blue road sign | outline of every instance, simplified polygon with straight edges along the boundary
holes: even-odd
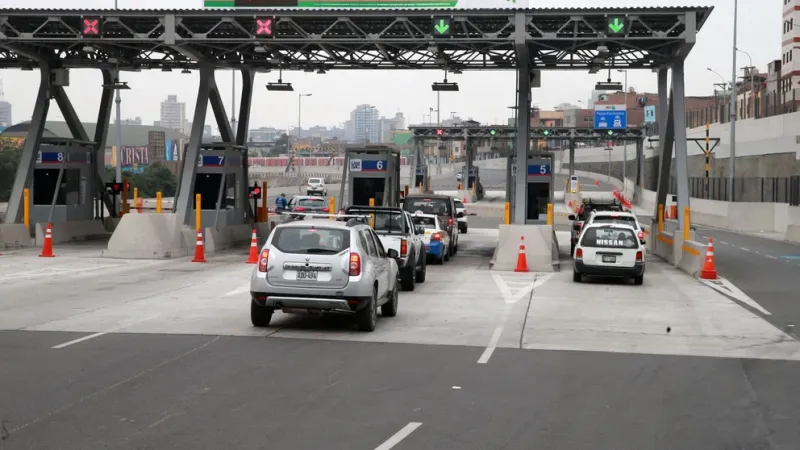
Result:
[[[656,122],[656,109],[655,105],[644,106],[644,122],[647,123],[652,123]]]
[[[595,110],[594,115],[594,129],[627,129],[627,114],[626,110]]]
[[[382,172],[387,170],[387,160],[362,160],[361,165],[361,172]]]

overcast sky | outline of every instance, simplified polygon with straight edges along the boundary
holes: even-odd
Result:
[[[323,75],[293,72],[284,72],[284,80],[294,84],[295,93],[267,92],[263,85],[277,79],[277,73],[257,74],[252,127],[271,126],[282,128],[296,126],[298,113],[298,92],[314,94],[303,100],[302,120],[304,128],[313,125],[335,126],[346,120],[356,104],[373,104],[387,117],[401,110],[411,123],[420,123],[430,107],[436,108],[436,94],[430,90],[431,83],[442,79],[441,71],[333,71]],[[730,79],[732,54],[733,0],[706,0],[693,2],[715,7],[687,61],[686,68],[687,95],[712,95],[714,85],[722,80],[705,68],[711,67]],[[483,122],[503,123],[510,114],[507,107],[514,104],[514,72],[467,72],[449,77],[460,84],[460,92],[441,93],[441,118],[449,117],[451,112]],[[142,117],[147,125],[159,119],[160,102],[172,93],[187,104],[187,115],[191,121],[199,75],[143,71],[139,73],[123,73],[123,81],[128,81],[133,90],[123,92],[122,118]],[[764,71],[768,62],[781,58],[782,0],[739,0],[739,48],[752,55],[754,65]],[[564,102],[588,101],[593,83],[606,79],[607,73],[590,75],[585,72],[559,72],[543,73],[542,88],[533,90],[533,102],[546,110]],[[0,70],[6,99],[13,104],[13,120],[17,122],[30,119],[39,77],[17,70]],[[73,70],[68,91],[81,120],[94,122],[101,92],[99,71]],[[113,8],[115,0],[2,0],[2,7],[19,8]],[[557,4],[564,7],[632,6],[681,6],[685,4],[672,0],[561,0]],[[181,9],[202,8],[202,0],[119,0],[119,8],[146,9],[169,8]],[[648,70],[629,72],[628,84],[641,92],[656,90],[656,75]],[[231,72],[218,72],[217,81],[229,110],[231,99]],[[504,0],[460,0],[459,7],[500,7],[511,4]],[[529,7],[552,6],[557,3],[530,0]],[[748,57],[739,53],[737,66],[749,65]],[[49,119],[60,119],[54,102]],[[210,107],[206,123],[213,123]],[[612,73],[622,83],[622,73]],[[524,6],[524,0],[518,0],[515,6]]]

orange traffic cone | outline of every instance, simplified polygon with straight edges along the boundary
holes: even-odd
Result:
[[[468,203],[466,194],[464,197],[463,195],[463,201],[461,201],[465,204],[467,204]]]
[[[45,237],[43,245],[42,252],[39,256],[42,257],[55,257],[53,252],[52,233],[52,226],[49,222],[46,227]]]
[[[595,186],[599,186],[599,180],[595,179]]]
[[[204,253],[204,247],[203,236],[201,230],[197,230],[197,239],[196,244],[195,255],[192,262],[205,263],[206,261]]]
[[[705,260],[701,273],[701,279],[714,280],[718,279],[717,272],[715,266],[715,260],[713,248],[713,240],[709,236],[709,241],[706,253]]]
[[[258,261],[258,249],[257,234],[255,228],[252,233],[251,240],[249,255],[248,259],[246,263],[249,264],[256,264]]]
[[[516,267],[514,271],[517,272],[523,272],[527,273],[529,270],[527,265],[527,261],[525,248],[524,241],[524,236],[521,236],[521,240],[519,248],[518,258]]]
[[[568,203],[568,207],[571,208],[573,207],[573,203],[571,199],[570,199]]]

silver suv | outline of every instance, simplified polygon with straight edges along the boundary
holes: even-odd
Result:
[[[275,310],[291,313],[330,313],[354,315],[359,329],[363,331],[374,331],[377,321],[377,310],[380,305],[383,317],[395,317],[398,306],[398,266],[396,260],[399,256],[395,250],[385,251],[380,240],[373,230],[361,220],[339,221],[314,218],[277,225],[260,252],[259,261],[251,277],[251,322],[256,327],[267,327]]]

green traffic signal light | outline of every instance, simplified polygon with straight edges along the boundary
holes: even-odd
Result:
[[[496,130],[490,130],[490,135],[494,136],[496,134]]]
[[[610,136],[614,134],[614,131],[612,130],[608,130],[607,134]]]

